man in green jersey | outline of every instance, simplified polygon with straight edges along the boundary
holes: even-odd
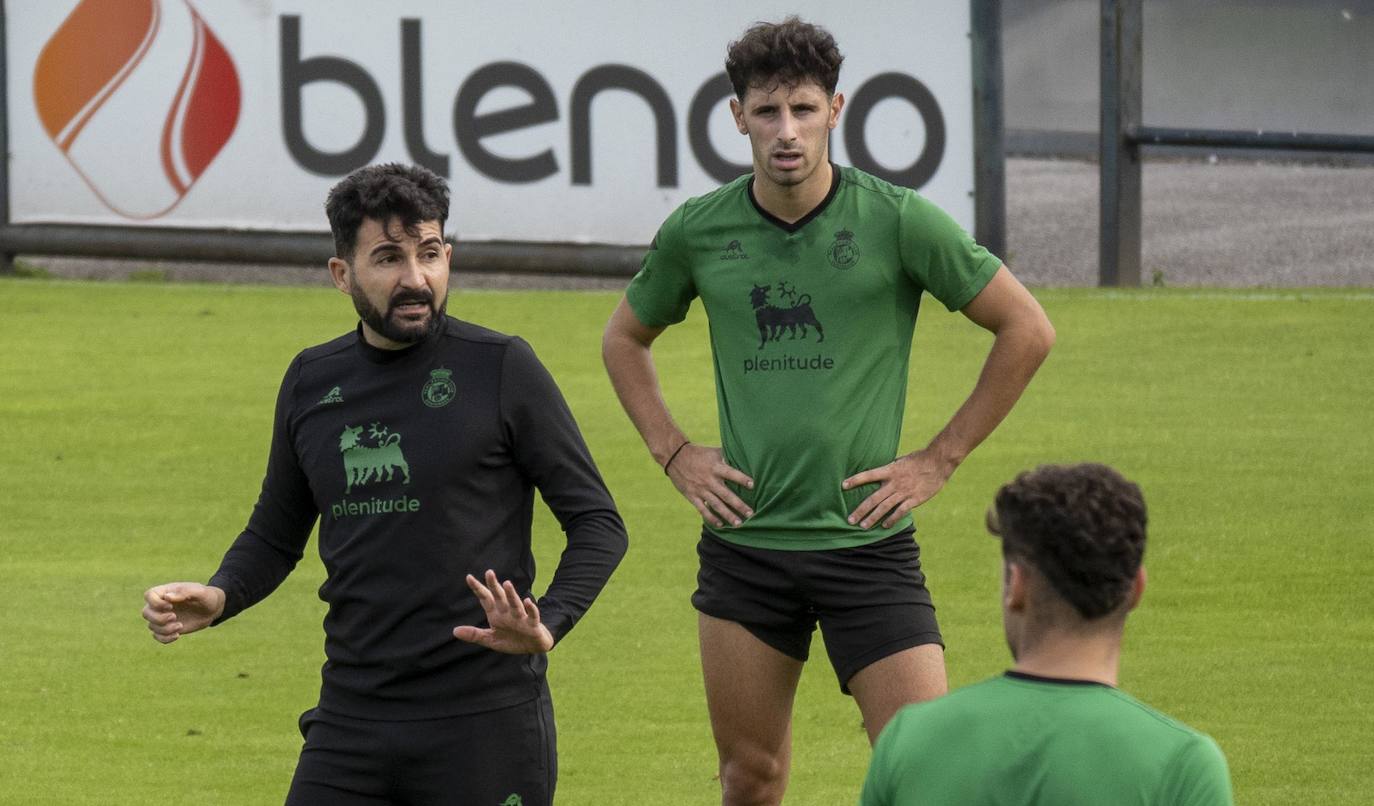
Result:
[[[779,24],[757,24],[729,47],[726,68],[736,94],[730,103],[737,129],[752,143],[753,173],[679,207],[663,224],[605,332],[602,352],[614,387],[654,458],[705,521],[696,594],[703,670],[725,804],[778,803],[789,772],[792,702],[817,622],[842,690],[855,696],[871,741],[900,706],[946,692],[942,642],[920,565],[910,511],[936,494],[958,466],[1010,411],[1053,343],[1054,331],[1039,305],[996,258],[978,245],[946,214],[913,191],[829,162],[828,137],[838,120],[845,98],[835,91],[842,57],[829,32],[791,17]],[[996,335],[974,391],[924,449],[897,456],[914,325],[923,292]],[[650,346],[666,327],[683,320],[693,298],[700,298],[710,320],[722,447],[697,444],[676,425],[662,398]]]
[[[1146,706],[1115,688],[1125,617],[1139,602],[1147,580],[1142,562],[1146,537],[1146,508],[1139,488],[1102,464],[1043,467],[1021,475],[1000,489],[988,517],[989,530],[1001,537],[1003,558],[1002,604],[1005,632],[1015,663],[1007,674],[960,690],[938,700],[906,707],[890,722],[877,743],[861,801],[864,806],[914,806],[918,804],[996,804],[1000,806],[1081,805],[1225,806],[1233,803],[1227,765],[1212,739]]]

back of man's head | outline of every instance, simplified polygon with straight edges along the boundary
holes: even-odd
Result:
[[[771,90],[772,83],[792,87],[809,82],[819,85],[829,95],[834,95],[843,58],[832,35],[825,29],[792,16],[779,23],[756,23],[727,48],[726,71],[738,99],[743,101],[749,88],[760,87]]]
[[[993,509],[989,514],[989,530],[1002,538],[1004,557],[1010,562],[1020,562],[1036,570],[1054,592],[1087,622],[1121,611],[1130,597],[1134,581],[1142,563],[1146,537],[1147,510],[1139,487],[1106,465],[1087,463],[1071,465],[1047,465],[1022,473],[998,491]]]
[[[350,262],[356,245],[357,234],[363,219],[372,219],[386,225],[394,220],[410,233],[417,224],[426,221],[437,221],[442,228],[448,216],[450,192],[444,179],[426,168],[398,163],[387,163],[367,166],[351,173],[332,188],[326,200],[326,211],[335,243],[336,257]]]

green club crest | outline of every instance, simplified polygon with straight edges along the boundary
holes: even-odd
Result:
[[[452,370],[440,368],[432,371],[429,379],[422,389],[421,396],[423,403],[432,408],[440,408],[451,402],[456,395],[456,385],[452,379]]]
[[[829,249],[828,256],[831,265],[838,269],[847,270],[856,265],[860,258],[860,251],[853,239],[855,235],[850,231],[843,229],[836,233],[836,238]]]

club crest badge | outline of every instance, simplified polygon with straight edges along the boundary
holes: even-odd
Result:
[[[430,377],[421,391],[421,398],[425,405],[432,408],[440,408],[451,402],[456,395],[456,385],[452,379],[452,370],[440,368],[431,371]]]
[[[860,258],[860,249],[854,241],[854,234],[850,231],[843,229],[836,233],[836,238],[830,247],[828,254],[829,261],[834,268],[844,270],[849,269],[856,265]]]

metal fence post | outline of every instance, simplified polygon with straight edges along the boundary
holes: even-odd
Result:
[[[1139,286],[1141,281],[1141,175],[1140,148],[1131,135],[1141,124],[1142,46],[1142,0],[1102,0],[1100,107],[1100,249],[1099,285],[1104,286]]]
[[[975,235],[977,241],[993,253],[1006,260],[1006,209],[1003,92],[1004,84],[1001,39],[1001,0],[971,0],[973,91],[974,95]]]
[[[8,130],[9,126],[7,82],[8,82],[5,13],[3,0],[0,0],[0,227],[10,224],[10,190]],[[4,242],[0,242],[0,275],[10,274],[14,272],[14,255]]]

